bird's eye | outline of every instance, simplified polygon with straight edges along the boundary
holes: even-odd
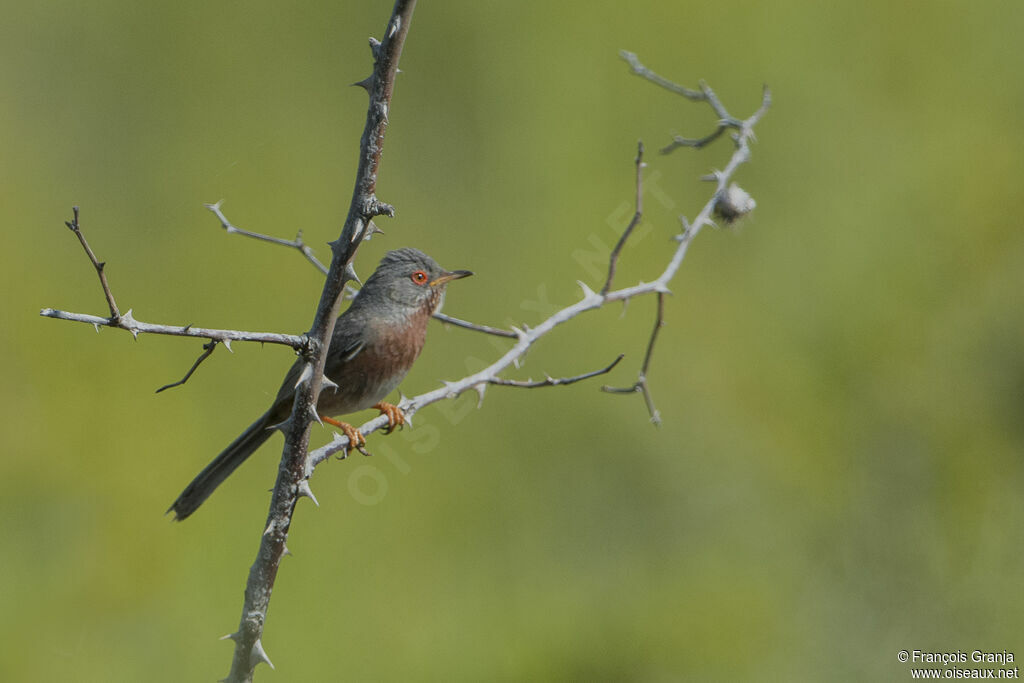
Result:
[[[410,275],[411,279],[414,283],[418,285],[422,285],[426,284],[428,280],[428,276],[425,272],[421,270],[417,270]]]

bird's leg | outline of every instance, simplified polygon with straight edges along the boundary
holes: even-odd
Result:
[[[388,427],[385,433],[390,434],[396,426],[404,426],[406,421],[402,410],[396,405],[381,401],[371,407],[378,410],[383,414],[387,416],[388,420]]]
[[[365,456],[372,455],[365,448],[366,441],[364,436],[358,430],[348,423],[339,421],[329,417],[321,415],[321,419],[325,422],[334,426],[341,430],[349,440],[349,445],[345,450],[342,459],[347,458],[349,448],[354,448],[358,450]]]

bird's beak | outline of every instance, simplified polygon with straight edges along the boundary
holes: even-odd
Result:
[[[455,270],[457,271],[446,272],[429,283],[431,287],[433,287],[444,284],[450,281],[467,277],[473,275],[473,271],[463,270]]]

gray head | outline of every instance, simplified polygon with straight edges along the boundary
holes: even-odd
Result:
[[[440,303],[448,282],[472,275],[469,270],[446,271],[431,258],[419,250],[409,247],[390,251],[384,256],[376,270],[361,289],[355,303],[365,304],[371,300],[388,300],[411,312],[426,306],[432,314]]]

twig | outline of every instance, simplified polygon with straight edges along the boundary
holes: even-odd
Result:
[[[216,340],[212,340],[203,346],[204,351],[197,359],[181,380],[163,386],[157,389],[155,393],[159,393],[167,389],[179,386],[185,384],[201,363],[213,353],[218,343]]]
[[[75,313],[49,308],[45,308],[40,311],[41,316],[51,318],[92,324],[98,331],[100,327],[112,327],[126,330],[137,338],[140,333],[199,338],[204,338],[224,343],[229,346],[232,341],[266,343],[284,345],[301,352],[307,348],[308,338],[304,335],[294,335],[278,333],[256,332],[196,327],[191,325],[177,326],[142,322],[134,318],[131,309],[114,319],[86,314]]]
[[[506,330],[489,326],[473,323],[438,312],[433,314],[433,318],[445,324],[451,324],[458,327],[496,336],[515,339],[518,335],[510,330]]]
[[[634,53],[623,50],[619,55],[629,63],[633,73],[670,91],[681,95],[694,101],[707,101],[719,119],[716,129],[708,135],[701,138],[687,138],[680,136],[675,136],[672,142],[661,149],[661,154],[667,154],[681,147],[701,148],[711,143],[729,129],[740,131],[733,138],[736,145],[740,147],[740,138],[748,139],[752,136],[751,129],[760,119],[770,104],[770,93],[767,87],[764,88],[762,105],[753,115],[744,121],[731,116],[713,90],[704,82],[700,81],[700,90],[693,90],[677,84],[659,75],[643,65]]]
[[[325,276],[329,270],[315,256],[311,248],[303,242],[301,229],[294,240],[288,240],[250,231],[235,226],[229,221],[221,210],[223,200],[210,204],[203,205],[216,215],[222,226],[228,234],[237,234],[278,245],[296,249]]]
[[[706,93],[699,91],[690,89],[675,83],[655,73],[642,64],[634,53],[622,49],[620,56],[629,63],[633,73],[646,79],[670,91],[695,101],[701,101],[706,99]]]
[[[637,154],[635,162],[636,170],[636,188],[635,211],[633,216],[611,253],[609,260],[608,275],[605,283],[600,292],[602,296],[606,295],[610,289],[613,281],[621,252],[627,240],[642,218],[642,170],[645,165],[643,161],[644,146],[642,141],[639,141]]]
[[[657,309],[655,323],[649,339],[643,363],[637,380],[632,386],[624,387],[602,386],[601,390],[608,393],[634,393],[639,392],[643,395],[651,420],[656,426],[660,426],[661,422],[660,412],[657,410],[650,392],[647,377],[655,343],[659,332],[664,324],[664,292],[657,292]]]
[[[531,389],[536,388],[554,386],[562,386],[569,385],[584,380],[608,373],[624,358],[624,354],[621,354],[606,367],[597,370],[570,377],[558,378],[554,378],[549,375],[543,380],[536,381],[530,380],[515,380],[493,377],[488,380],[489,384]]]
[[[99,262],[88,243],[80,228],[79,217],[79,206],[73,206],[73,219],[64,223],[78,238],[82,246],[96,270],[109,308],[112,320],[116,320],[120,317],[120,313],[113,296],[105,275],[105,262]]]

